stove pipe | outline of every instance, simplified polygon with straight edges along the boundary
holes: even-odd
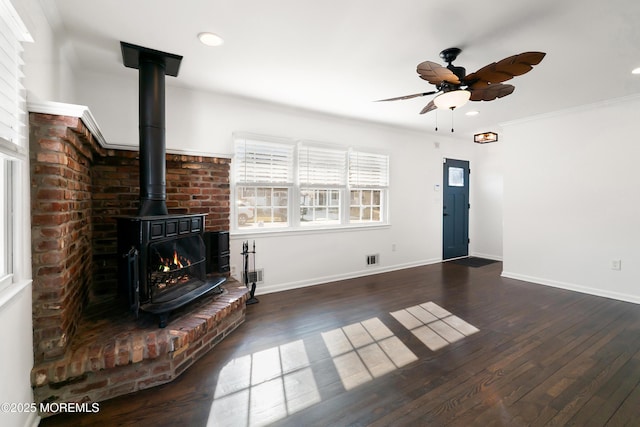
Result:
[[[165,75],[177,76],[182,56],[175,55],[121,42],[124,66],[139,69],[139,142],[140,164],[140,197],[139,216],[148,216],[167,215],[166,196],[166,165],[165,118]]]

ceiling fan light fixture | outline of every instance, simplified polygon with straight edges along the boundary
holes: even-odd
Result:
[[[482,132],[484,133],[475,134],[474,137],[474,142],[477,143],[482,144],[499,141],[498,140],[498,134],[494,132]]]
[[[214,47],[222,45],[224,41],[221,36],[218,35],[210,32],[202,32],[198,34],[198,39],[205,45]]]
[[[468,102],[470,98],[471,92],[467,90],[453,90],[441,94],[435,97],[433,101],[437,108],[441,109],[445,109],[452,110],[460,107],[464,105]]]
[[[638,67],[632,70],[632,74],[640,75],[640,67]]]

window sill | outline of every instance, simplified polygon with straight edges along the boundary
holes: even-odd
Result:
[[[318,226],[314,227],[284,228],[272,229],[266,228],[262,229],[238,230],[232,230],[230,233],[230,239],[241,239],[265,236],[295,236],[334,233],[355,232],[362,231],[388,229],[392,226],[388,223],[382,224],[355,225],[341,226],[326,227]]]
[[[5,288],[0,291],[0,308],[11,301],[14,297],[20,293],[27,287],[32,283],[32,280],[21,280],[23,281],[16,282],[9,285]]]

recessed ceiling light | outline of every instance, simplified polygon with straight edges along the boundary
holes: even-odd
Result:
[[[218,35],[213,33],[207,32],[203,32],[198,34],[198,37],[200,41],[204,44],[208,46],[219,46],[223,44],[224,40]]]
[[[632,70],[632,74],[640,74],[640,67],[636,68]]]
[[[479,112],[474,110],[472,111],[470,111],[464,114],[468,115],[466,116],[474,116],[479,114]]]

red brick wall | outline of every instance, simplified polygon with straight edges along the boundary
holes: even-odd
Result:
[[[32,223],[34,351],[36,362],[62,356],[77,327],[84,306],[89,299],[116,293],[117,257],[116,250],[117,240],[115,215],[135,215],[138,209],[139,191],[138,152],[102,149],[78,118],[31,113],[30,118],[30,139]],[[206,227],[208,231],[229,230],[229,159],[167,154],[167,205],[170,213],[207,213]]]
[[[92,250],[91,233],[91,165],[93,158],[101,150],[78,118],[32,114],[30,120],[31,205],[32,217],[33,310],[34,350],[36,361],[62,355],[75,331],[83,306],[87,299],[91,277]]]

